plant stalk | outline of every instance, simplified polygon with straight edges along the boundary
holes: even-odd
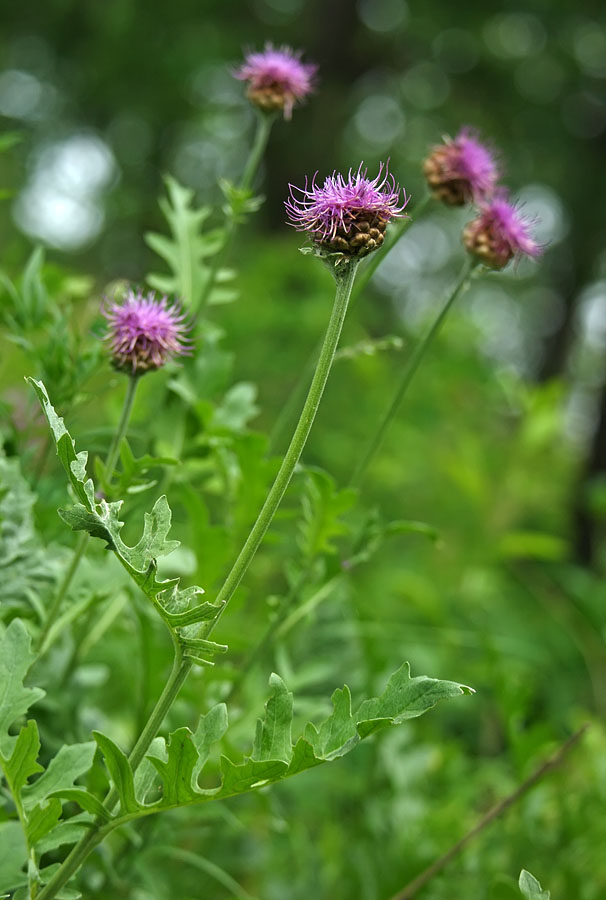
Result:
[[[254,139],[239,186],[240,190],[252,190],[253,183],[267,145],[275,116],[263,113],[259,113],[257,117],[257,125]]]
[[[369,465],[380,448],[389,427],[394,418],[419,366],[441,327],[448,313],[457,299],[470,285],[474,272],[478,271],[476,263],[472,262],[465,265],[463,272],[430,328],[428,332],[410,356],[402,374],[400,382],[389,406],[381,420],[378,427],[353,473],[349,482],[349,486],[358,487],[362,480]]]
[[[130,375],[128,381],[127,389],[118,426],[113,438],[105,463],[105,470],[106,480],[109,484],[113,476],[115,467],[118,457],[120,445],[126,433],[132,412],[136,392],[139,380],[139,375]]]

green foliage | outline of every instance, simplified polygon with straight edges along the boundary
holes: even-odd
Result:
[[[305,559],[310,560],[322,554],[332,554],[336,551],[335,539],[349,531],[342,519],[343,515],[351,509],[357,497],[356,491],[352,489],[338,489],[333,478],[321,470],[307,470],[306,484],[302,499],[302,515],[299,527],[299,545]]]
[[[266,704],[264,717],[258,721],[252,752],[242,763],[235,763],[225,756],[221,758],[221,783],[219,787],[201,789],[197,781],[207,761],[211,745],[222,737],[227,727],[227,714],[224,704],[219,704],[202,717],[194,734],[185,726],[169,735],[165,756],[150,754],[148,758],[162,780],[162,798],[153,802],[145,803],[145,788],[137,794],[135,777],[127,757],[110,738],[95,731],[94,737],[102,753],[120,802],[119,813],[110,821],[104,811],[105,829],[111,829],[130,820],[163,810],[203,803],[249,792],[348,754],[360,741],[379,730],[422,715],[442,700],[472,693],[471,688],[452,682],[422,677],[411,678],[408,664],[404,664],[390,679],[383,693],[378,697],[362,702],[356,713],[352,713],[350,692],[347,686],[333,694],[333,713],[318,726],[308,723],[302,736],[293,744],[291,734],[294,700],[280,677],[274,674],[270,678],[272,694]],[[72,789],[55,791],[53,796],[79,803],[86,811],[93,811],[95,801]]]
[[[129,547],[121,538],[123,523],[119,517],[123,501],[96,501],[94,484],[86,474],[87,452],[76,453],[74,442],[64,425],[63,419],[56,414],[43,384],[32,379],[28,379],[37,393],[50,426],[60,459],[75,495],[79,501],[74,507],[59,510],[62,519],[75,531],[81,530],[104,541],[107,549],[112,550],[131,578],[153,604],[168,626],[174,630],[216,617],[221,607],[208,602],[192,605],[204,591],[196,586],[180,589],[178,578],[163,580],[157,579],[157,558],[170,553],[178,547],[179,542],[166,540],[171,524],[171,511],[164,494],[157,499],[151,513],[145,513],[143,534],[135,546]],[[184,647],[185,655],[201,665],[213,665],[201,653],[225,652],[225,646],[197,639],[187,631],[178,631],[178,638]]]
[[[20,619],[14,619],[6,629],[0,640],[0,683],[4,687],[0,696],[0,768],[20,819],[0,824],[3,854],[0,860],[0,891],[14,890],[33,876],[22,871],[26,859],[35,865],[37,856],[64,841],[66,823],[58,823],[61,816],[61,804],[54,794],[58,791],[69,791],[77,778],[89,770],[93,761],[95,746],[93,742],[61,747],[46,769],[38,762],[40,743],[37,723],[31,719],[21,727],[17,735],[9,734],[9,728],[27,712],[30,706],[42,697],[44,692],[37,688],[27,688],[22,683],[35,656],[31,651],[29,635]],[[69,823],[71,841],[81,832],[87,821]],[[40,776],[31,783],[30,778],[36,775]],[[5,850],[9,851],[8,857],[3,856]],[[43,869],[39,876],[44,880]]]
[[[23,476],[17,459],[7,459],[0,448],[0,578],[2,582],[2,602],[0,606],[0,617],[29,616],[32,608],[42,617],[41,598],[51,590],[56,580],[56,566],[35,528],[33,510],[36,497]]]
[[[4,270],[0,270],[0,322],[7,330],[7,339],[16,344],[29,360],[36,372],[62,401],[74,399],[82,390],[82,386],[98,367],[101,354],[99,342],[90,343],[80,328],[75,326],[72,306],[91,288],[90,280],[73,278],[68,272],[46,264],[44,250],[39,246],[32,251],[19,280],[13,281]]]
[[[170,497],[170,534],[182,546],[159,559],[157,578],[204,585],[210,596],[233,561],[276,470],[263,433],[278,417],[326,316],[326,273],[296,253],[297,237],[283,224],[286,181],[390,156],[390,167],[410,194],[413,221],[424,187],[420,163],[430,145],[467,122],[496,144],[514,193],[526,180],[554,231],[541,266],[515,268],[486,278],[452,318],[426,362],[353,506],[341,514],[333,508],[438,297],[460,263],[460,229],[470,211],[433,208],[377,273],[351,315],[302,469],[220,628],[233,651],[221,667],[191,674],[166,722],[171,744],[158,737],[134,775],[136,801],[150,806],[162,799],[157,785],[172,783],[176,798],[219,785],[215,744],[234,762],[223,766],[239,787],[257,776],[267,746],[280,772],[289,754],[286,721],[269,709],[245,768],[241,766],[270,670],[279,671],[296,696],[294,735],[308,719],[316,723],[318,751],[304,737],[293,746],[306,777],[282,779],[279,791],[251,790],[236,802],[196,803],[119,828],[87,864],[80,885],[86,900],[244,897],[334,900],[391,897],[442,854],[533,770],[582,717],[593,721],[583,746],[425,886],[426,900],[514,900],[517,879],[494,874],[519,871],[532,847],[533,868],[548,874],[552,897],[601,900],[606,879],[605,750],[604,492],[599,470],[583,485],[582,471],[600,462],[603,350],[595,320],[605,222],[595,191],[602,179],[604,29],[596,14],[581,16],[566,3],[506,7],[359,3],[355,15],[325,17],[322,58],[338,57],[338,76],[322,65],[317,91],[289,122],[276,121],[265,169],[266,209],[230,247],[230,224],[247,218],[260,201],[229,183],[209,184],[215,169],[235,174],[250,120],[242,86],[226,70],[244,47],[264,45],[270,9],[282,41],[317,56],[317,17],[311,3],[254,3],[238,19],[229,4],[215,4],[202,23],[195,3],[170,5],[78,6],[78,26],[87,36],[87,67],[64,4],[45,4],[43,29],[31,37],[31,9],[22,3],[8,7],[0,42],[8,66],[18,59],[24,145],[0,156],[0,181],[17,203],[1,203],[3,250],[0,290],[2,433],[7,458],[0,486],[0,619],[22,618],[34,637],[59,569],[66,571],[69,540],[54,510],[65,503],[64,481],[42,453],[39,420],[18,377],[27,372],[40,379],[96,459],[107,445],[116,410],[116,375],[96,373],[102,345],[95,337],[100,297],[117,277],[145,280],[147,257],[139,235],[157,223],[156,172],[176,167],[184,186],[167,186],[165,234],[156,235],[156,290],[180,293],[189,310],[219,276],[210,300],[233,296],[230,263],[237,260],[243,302],[212,309],[217,325],[197,321],[194,358],[145,380],[112,485],[97,462],[93,479],[109,500],[122,499],[120,538],[129,552],[139,543],[143,514],[165,493]],[[130,747],[162,687],[170,664],[165,631],[129,580],[100,541],[92,541],[46,651],[25,683],[46,687],[48,697],[34,708],[43,749],[32,765],[45,765],[65,740],[85,742],[94,726]],[[76,275],[27,245],[21,201],[44,200],[61,135],[100,133],[100,122],[121,174],[89,201],[105,224],[97,239],[70,258]],[[357,736],[347,690],[336,692],[330,728],[325,725],[330,684],[348,682],[357,698],[379,693],[374,686],[404,657],[419,671],[453,673],[480,688],[477,700],[384,732],[333,767],[314,762]],[[31,878],[45,882],[94,818],[109,820],[101,802],[107,779],[98,755],[83,784],[62,787],[67,816],[37,841]],[[20,900],[30,900],[23,864],[31,858],[13,798],[5,784],[0,801],[0,882]],[[33,773],[19,795],[43,805],[30,816],[29,838],[52,822],[60,798],[42,796],[45,773]],[[268,627],[276,626],[230,704],[230,733],[222,700]],[[333,484],[333,498],[314,494],[305,472],[311,462]],[[7,738],[23,747],[35,734],[24,712],[12,724]],[[596,549],[591,567],[582,562],[588,515]],[[210,708],[195,732],[178,728]],[[296,594],[281,627],[282,594]],[[140,35],[155,35],[168,52],[156,52]],[[321,552],[306,566],[304,541]],[[530,897],[547,895],[528,875]],[[151,527],[161,526],[166,510],[156,508]],[[310,518],[299,530],[301,498]],[[14,143],[10,132],[0,138],[0,151]],[[78,77],[61,78],[56,60]]]
[[[222,192],[226,202],[223,208],[223,212],[226,218],[233,224],[242,224],[248,216],[258,211],[264,202],[263,196],[254,196],[250,190],[240,188],[235,185],[226,179],[219,179],[219,186]]]
[[[527,900],[550,900],[550,891],[543,891],[539,882],[529,871],[522,870],[519,879],[519,887],[522,894]]]
[[[225,232],[219,228],[204,232],[203,227],[212,213],[208,206],[196,207],[194,203],[194,192],[178,183],[174,178],[167,176],[165,180],[168,197],[160,199],[160,206],[169,226],[171,238],[152,232],[146,234],[146,242],[167,264],[171,271],[171,275],[153,274],[147,279],[152,287],[166,294],[175,294],[189,310],[197,311],[206,293],[209,279],[213,278],[213,284],[208,293],[207,303],[213,304],[229,302],[235,299],[237,295],[229,285],[233,278],[233,271],[221,267],[215,272],[207,260],[219,253],[226,240]]]

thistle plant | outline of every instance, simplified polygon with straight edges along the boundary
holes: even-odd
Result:
[[[247,83],[247,96],[258,112],[257,132],[238,188],[224,189],[231,203],[222,228],[205,230],[211,210],[194,206],[193,193],[169,178],[163,208],[172,236],[149,234],[146,239],[171,270],[148,277],[154,291],[130,288],[122,299],[104,302],[106,365],[127,378],[123,408],[104,463],[89,467],[89,456],[66,427],[72,412],[62,408],[40,378],[27,378],[45,415],[68,490],[58,515],[80,538],[45,604],[36,596],[29,615],[8,608],[0,638],[0,767],[4,776],[7,811],[0,832],[12,858],[0,867],[0,890],[19,900],[60,900],[83,896],[81,871],[97,846],[127,828],[132,837],[150,817],[255,792],[347,754],[366,738],[424,714],[440,701],[474,692],[462,683],[412,674],[404,661],[377,695],[354,704],[347,684],[333,692],[331,713],[306,724],[297,738],[292,737],[294,698],[280,675],[268,672],[270,692],[246,757],[238,758],[239,735],[231,730],[228,705],[280,631],[300,626],[302,592],[315,583],[315,607],[390,533],[433,533],[429,526],[404,520],[384,526],[375,518],[358,534],[344,522],[366,473],[418,369],[453,304],[478,274],[503,267],[514,257],[539,255],[529,224],[496,185],[499,171],[492,154],[469,128],[433,150],[423,166],[432,194],[450,206],[476,203],[478,215],[466,226],[462,240],[471,257],[428,332],[406,359],[391,405],[368,427],[369,443],[348,486],[340,486],[330,474],[302,465],[303,454],[329,380],[360,266],[365,267],[359,297],[382,259],[414,222],[407,212],[410,197],[382,162],[373,178],[364,165],[290,187],[285,206],[288,224],[307,236],[306,255],[319,258],[332,277],[334,299],[307,393],[283,458],[272,469],[261,446],[250,479],[261,470],[265,495],[247,519],[248,534],[226,566],[234,538],[228,538],[229,512],[213,550],[221,576],[189,585],[169,561],[180,542],[169,537],[173,514],[167,495],[172,481],[138,477],[178,460],[134,455],[127,436],[139,382],[158,384],[154,399],[158,417],[170,410],[170,425],[182,438],[190,427],[198,470],[187,469],[178,503],[187,498],[194,519],[204,517],[204,493],[229,480],[228,454],[241,436],[245,414],[236,423],[198,395],[207,387],[197,372],[212,373],[205,343],[192,335],[219,284],[230,237],[252,209],[252,187],[275,115],[290,119],[294,107],[313,91],[316,68],[290,49],[267,46],[263,52],[249,54],[234,76]],[[45,693],[33,683],[44,668],[43,655],[63,639],[73,639],[79,612],[96,614],[91,598],[76,601],[70,591],[89,544],[100,569],[112,557],[110,592],[115,583],[133,605],[162,625],[172,648],[172,665],[158,697],[138,720],[130,750],[122,735],[93,729],[91,740],[57,746],[54,757],[40,742],[47,726],[25,717]],[[295,475],[304,474],[298,538],[298,572],[271,623],[235,673],[219,660],[234,658],[227,644],[211,639],[258,552]],[[194,669],[199,673],[197,724],[183,722],[166,735],[166,722],[179,716],[178,697]],[[216,691],[199,675],[214,668],[226,672]],[[337,571],[322,564],[343,537]],[[143,492],[153,491],[156,498],[137,525]],[[69,684],[78,658],[72,654],[61,683]],[[217,762],[213,753],[225,737],[229,754]],[[260,597],[251,597],[252,614],[262,616]],[[182,371],[169,364],[183,356]],[[226,696],[227,702],[213,702],[211,695]]]

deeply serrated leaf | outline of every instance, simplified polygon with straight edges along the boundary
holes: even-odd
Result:
[[[15,720],[26,712],[30,706],[45,694],[40,688],[27,688],[23,686],[23,680],[35,657],[31,650],[31,639],[23,623],[18,619],[14,619],[0,638],[0,753],[5,759],[9,756],[17,739],[8,734],[8,730]]]
[[[194,192],[182,186],[173,177],[165,177],[168,199],[162,198],[160,202],[161,209],[168,223],[171,234],[170,237],[154,233],[145,234],[146,243],[168,264],[170,275],[153,273],[148,279],[151,286],[165,293],[174,293],[189,308],[195,310],[201,300],[209,272],[205,259],[220,248],[220,244],[212,236],[208,238],[202,231],[202,226],[210,214],[210,209],[206,207],[196,208],[194,204]]]
[[[74,442],[66,428],[63,419],[59,417],[51,403],[43,383],[33,378],[25,379],[32,385],[41,403],[55,441],[57,453],[78,499],[83,506],[90,511],[94,511],[94,489],[92,480],[86,478],[86,465],[88,454],[84,451],[76,453]]]
[[[405,720],[422,715],[437,704],[441,700],[474,692],[471,688],[457,683],[421,676],[411,678],[409,663],[404,663],[390,678],[385,690],[379,697],[364,701],[356,713],[357,728],[361,737],[365,737],[385,724],[384,720],[392,724],[397,724]]]
[[[190,601],[203,593],[203,589],[195,586],[180,591],[178,578],[163,580],[157,578],[157,558],[170,553],[178,546],[178,542],[166,539],[171,525],[171,511],[165,495],[159,497],[150,513],[145,513],[143,534],[134,546],[127,545],[121,538],[123,523],[120,518],[122,500],[109,503],[102,499],[96,503],[93,481],[86,475],[86,453],[76,453],[74,443],[54,409],[42,383],[29,378],[41,401],[70,480],[81,502],[69,509],[59,509],[60,516],[75,530],[82,530],[105,541],[106,547],[114,552],[123,566],[137,585],[154,604],[162,616],[172,628],[178,628],[217,616],[221,607],[206,603],[190,609]]]
[[[38,803],[42,802],[55,792],[65,788],[71,788],[78,777],[88,771],[92,764],[96,746],[94,742],[88,742],[61,747],[44,772],[33,784],[25,787],[22,793],[24,806],[26,810]]]
[[[164,785],[163,798],[152,806],[142,807],[131,816],[125,815],[122,821],[163,808],[202,803],[240,794],[266,786],[344,755],[365,737],[379,729],[420,715],[442,699],[472,692],[469,688],[453,683],[422,677],[411,679],[407,663],[392,676],[381,696],[363,702],[356,714],[352,714],[350,692],[346,686],[333,694],[333,713],[318,727],[308,724],[304,735],[293,747],[290,736],[292,716],[292,697],[281,679],[276,674],[271,677],[272,695],[266,705],[264,718],[258,724],[251,757],[238,764],[222,755],[220,765],[222,779],[219,788],[200,790],[197,785],[197,775],[205,761],[210,743],[222,735],[227,724],[224,706],[215,707],[200,723],[195,736],[184,727],[171,735],[166,759],[147,757],[161,776]]]

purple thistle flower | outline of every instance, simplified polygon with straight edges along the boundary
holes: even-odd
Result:
[[[188,329],[184,315],[178,305],[169,305],[166,297],[157,300],[153,291],[144,296],[141,290],[136,293],[131,289],[124,300],[110,305],[105,302],[101,311],[109,323],[107,337],[112,355],[112,363],[116,369],[137,376],[162,367],[173,357],[191,354],[190,345],[185,336]]]
[[[499,169],[493,152],[479,140],[476,131],[465,126],[454,139],[445,139],[443,144],[433,147],[423,166],[424,172],[433,195],[446,204],[452,206],[460,206],[472,201],[479,202],[493,194],[499,177]]]
[[[479,215],[466,226],[463,233],[463,238],[466,248],[483,264],[494,269],[502,269],[514,257],[528,256],[534,258],[542,254],[543,248],[531,235],[530,230],[535,221],[522,215],[519,209],[509,201],[507,191],[501,188],[491,200],[480,203]]]
[[[362,257],[381,246],[387,225],[392,218],[405,216],[404,209],[410,199],[402,188],[404,202],[400,202],[400,188],[388,171],[388,164],[381,164],[376,178],[371,181],[361,163],[355,175],[351,169],[346,179],[342,174],[334,172],[332,176],[327,177],[321,186],[316,184],[317,172],[308,188],[307,180],[304,189],[289,185],[290,198],[284,203],[291,225],[300,231],[307,231],[313,242],[327,251],[353,257]]]
[[[253,52],[246,55],[244,63],[233,72],[237,79],[248,82],[247,95],[252,104],[267,112],[284,111],[284,118],[290,120],[295,103],[304,99],[314,89],[314,77],[317,71],[317,65],[300,62],[301,51],[295,51],[286,46],[275,48],[268,42],[262,52]]]

